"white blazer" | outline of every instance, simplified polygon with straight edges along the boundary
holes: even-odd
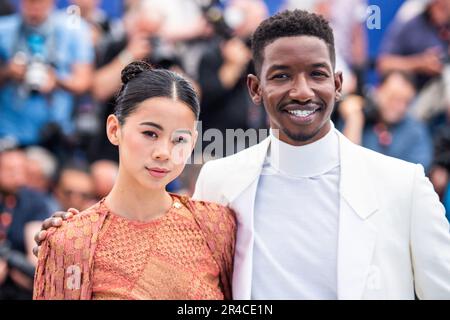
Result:
[[[419,299],[450,299],[450,228],[445,216],[445,210],[421,166],[385,156],[354,144],[337,131],[339,136],[341,165],[340,188],[340,206],[337,266],[337,285],[338,299],[414,299],[416,294]],[[259,177],[270,142],[268,137],[260,143],[236,154],[222,159],[207,162],[201,170],[196,186],[194,198],[227,205],[235,211],[238,222],[237,239],[232,286],[234,299],[251,299],[252,265],[254,237],[254,204]]]

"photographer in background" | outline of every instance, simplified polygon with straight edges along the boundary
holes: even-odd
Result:
[[[23,151],[14,149],[0,152],[0,300],[9,299],[31,299],[32,295],[33,275],[33,269],[37,260],[32,254],[33,240],[34,234],[39,231],[40,225],[50,214],[43,195],[35,191],[25,187],[26,181],[26,168],[27,160]]]
[[[415,89],[411,78],[403,72],[395,71],[387,74],[383,77],[372,98],[365,99],[358,96],[349,96],[339,104],[338,111],[344,123],[338,124],[338,128],[343,127],[342,133],[353,142],[383,154],[407,161],[422,164],[427,172],[430,168],[432,157],[432,142],[428,131],[424,124],[413,118],[408,112],[408,108],[415,95]]]
[[[216,34],[209,49],[204,54],[200,61],[199,72],[199,82],[202,90],[201,113],[200,117],[203,131],[214,127],[225,133],[225,129],[243,129],[265,127],[264,115],[263,110],[252,103],[248,95],[246,82],[247,74],[251,73],[251,64],[250,37],[261,21],[267,17],[268,13],[267,8],[263,1],[255,0],[233,0],[222,10],[218,1],[213,1],[203,9],[207,19],[212,25]]]
[[[450,61],[449,57],[450,49],[450,0],[423,0],[423,10],[417,15],[405,21],[398,19],[393,22],[386,32],[381,46],[377,64],[378,71],[382,74],[394,70],[398,70],[410,73],[414,76],[415,84],[418,95],[410,109],[414,117],[423,121],[427,121],[432,117],[446,109],[450,103]]]
[[[94,55],[87,25],[80,17],[68,15],[62,12],[54,11],[54,0],[20,0],[20,13],[0,18],[0,138],[13,138],[21,145],[29,145],[41,142],[44,130],[47,140],[51,140],[51,131],[45,129],[49,124],[52,132],[62,131],[66,135],[71,133],[73,129],[71,118],[73,110],[74,95],[82,94],[89,88],[92,77],[92,63]]]

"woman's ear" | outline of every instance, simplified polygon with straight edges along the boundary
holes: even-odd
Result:
[[[247,85],[250,96],[254,104],[259,106],[262,102],[260,90],[260,85],[259,80],[257,76],[250,73],[247,77]]]
[[[110,142],[114,145],[118,146],[120,141],[119,137],[120,135],[120,129],[121,131],[120,124],[118,118],[114,115],[109,115],[107,119],[106,128],[107,132],[107,136]]]

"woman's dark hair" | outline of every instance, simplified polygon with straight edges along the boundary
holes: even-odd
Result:
[[[123,124],[128,116],[136,109],[138,104],[145,100],[155,97],[166,97],[175,99],[185,103],[192,110],[198,120],[200,109],[198,98],[196,93],[191,84],[181,76],[174,72],[163,69],[155,69],[149,64],[143,61],[137,61],[131,63],[124,68],[121,73],[122,87],[116,98],[116,104],[114,113],[117,117],[120,123]]]

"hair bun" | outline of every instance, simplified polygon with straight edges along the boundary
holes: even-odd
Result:
[[[136,77],[141,73],[145,71],[153,69],[151,65],[148,63],[144,61],[134,61],[126,66],[122,71],[121,74],[121,78],[122,82],[125,86],[128,82]]]

